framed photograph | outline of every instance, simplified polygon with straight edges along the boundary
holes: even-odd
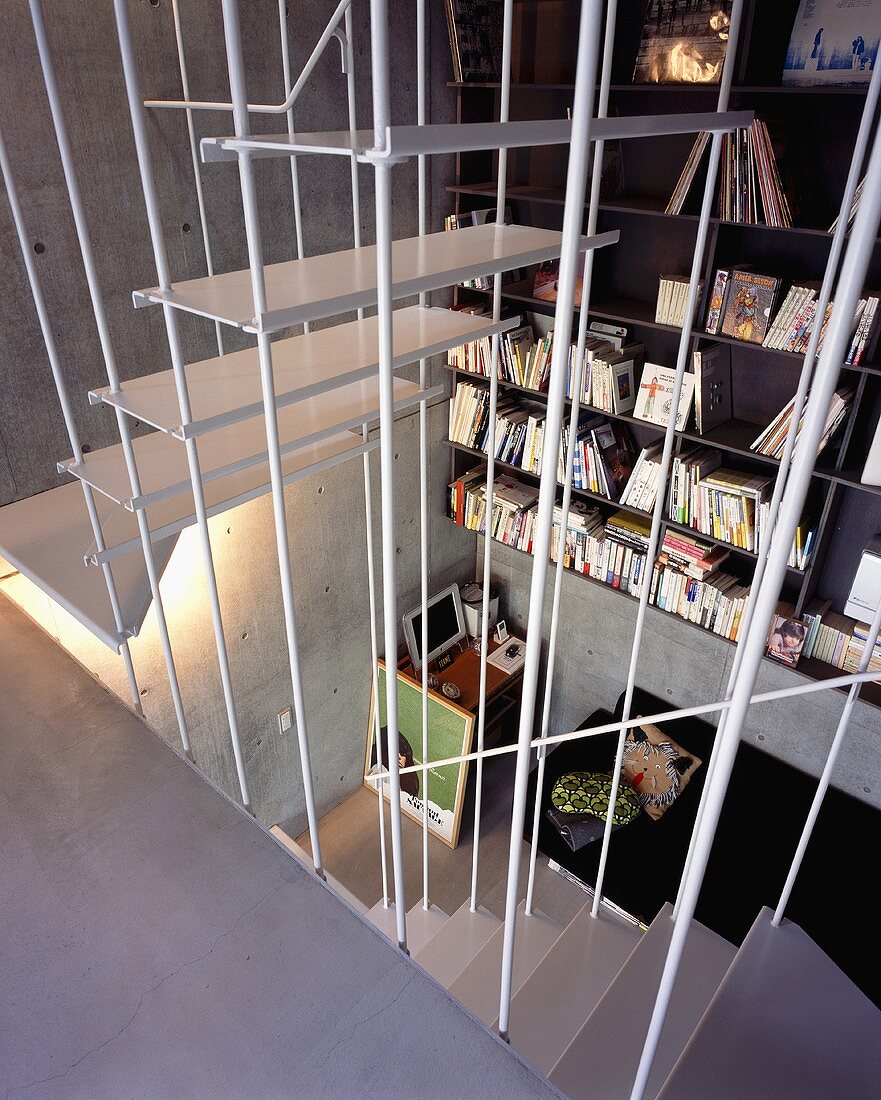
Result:
[[[450,847],[455,848],[458,842],[469,762],[428,769],[427,798],[430,831]],[[430,691],[428,703],[428,759],[436,760],[469,753],[476,716],[438,693]],[[420,683],[399,671],[397,675],[398,688],[399,764],[404,768],[422,764],[422,691]],[[388,780],[371,779],[371,774],[387,770],[386,715],[386,666],[381,660],[378,669],[379,699],[379,721],[382,739],[379,754],[376,745],[376,701],[372,691],[365,763],[365,785],[378,793],[381,781],[385,798],[389,799]],[[408,816],[421,823],[423,816],[423,775],[416,772],[401,776],[401,810]]]
[[[803,622],[799,620],[776,614],[774,621],[767,649],[767,655],[771,658],[790,667],[796,667],[804,645],[806,636],[806,628]]]

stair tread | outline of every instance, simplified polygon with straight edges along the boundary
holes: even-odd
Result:
[[[761,911],[730,969],[662,1090],[664,1100],[695,1100],[706,1096],[706,1081],[717,1081],[727,1100],[750,1100],[758,1095],[809,1100],[839,1095],[854,1100],[878,1096],[881,1079],[881,1013],[799,926],[786,922],[776,929],[771,923],[772,913],[768,908]]]
[[[573,919],[545,957],[512,999],[509,1029],[509,1037],[512,1047],[542,1074],[548,1073],[607,989],[643,935],[638,928],[602,910],[593,919],[589,902]]]
[[[449,919],[449,915],[437,906],[431,905],[427,911],[420,902],[407,912],[407,944],[411,955],[415,955],[439,932]]]
[[[467,899],[419,952],[412,952],[413,959],[447,989],[498,928],[501,922],[492,914],[481,907],[472,913]]]
[[[500,925],[455,981],[449,987],[451,994],[475,1015],[488,1024],[494,1023],[498,1017],[504,926]],[[525,902],[521,902],[517,911],[516,932],[512,987],[515,993],[544,958],[563,931],[561,926],[536,909],[530,917],[525,915]]]
[[[549,1075],[550,1082],[572,1100],[627,1100],[631,1091],[674,926],[670,904],[664,906]],[[735,955],[734,946],[693,920],[686,941],[678,978],[660,1040],[654,1066],[645,1095],[656,1095],[688,1040]]]

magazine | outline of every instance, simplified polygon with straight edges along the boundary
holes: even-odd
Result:
[[[633,75],[633,83],[719,83],[729,37],[731,0],[648,0],[643,31]]]
[[[846,86],[868,84],[877,60],[881,30],[881,0],[801,0],[795,19],[785,59],[782,80],[784,85],[829,85]]]
[[[781,282],[779,278],[735,269],[731,275],[725,302],[722,329],[722,333],[747,342],[762,343],[768,329]]]

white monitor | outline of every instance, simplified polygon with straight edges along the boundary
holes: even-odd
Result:
[[[429,664],[455,644],[467,638],[465,621],[458,585],[454,584],[430,598],[427,603],[428,627],[428,647],[427,660]],[[422,611],[421,606],[403,616],[404,635],[414,670],[422,668]]]

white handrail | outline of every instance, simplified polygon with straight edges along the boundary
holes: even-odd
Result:
[[[246,104],[247,113],[276,114],[284,114],[289,111],[303,90],[313,70],[331,39],[338,36],[345,65],[346,50],[344,37],[338,33],[339,23],[354,0],[340,0],[317,44],[302,71],[300,76],[284,100],[279,104]],[[143,105],[148,108],[217,111],[234,111],[234,103],[227,101],[202,101],[186,98],[182,100],[144,100]]]
[[[711,703],[630,718],[624,723],[619,718],[599,726],[531,739],[529,748],[560,744],[619,730],[623,727],[629,729],[644,724],[659,725],[683,718],[702,716],[729,711],[731,704],[730,700],[718,700]],[[779,701],[786,698],[843,688],[879,680],[878,671],[868,671],[864,673],[844,674],[824,680],[810,681],[800,685],[754,694],[750,697],[750,704]],[[430,761],[428,767],[438,768],[477,760],[478,752],[473,752]],[[514,744],[483,750],[483,756],[487,758],[518,752],[518,745]],[[399,775],[410,774],[422,770],[422,764],[399,769]],[[364,776],[373,780],[388,777],[388,772]]]

